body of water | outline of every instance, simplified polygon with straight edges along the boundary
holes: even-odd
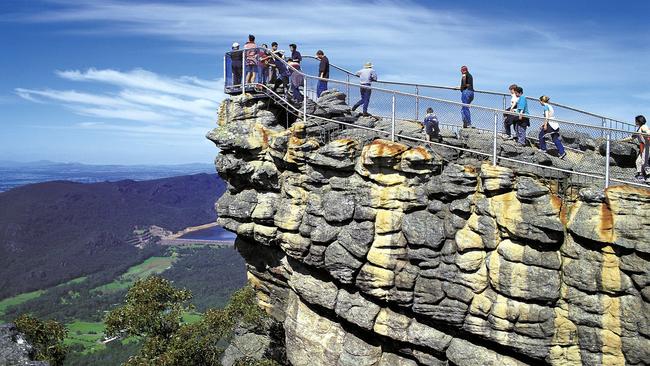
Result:
[[[210,228],[200,230],[188,233],[180,237],[180,239],[188,239],[211,240],[232,241],[236,238],[236,234],[226,230],[219,226],[215,226]]]

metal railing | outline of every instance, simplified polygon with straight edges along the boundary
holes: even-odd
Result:
[[[548,103],[554,107],[556,115],[560,115],[569,120],[629,131],[633,132],[635,128],[633,124],[580,109],[553,101]],[[458,87],[419,83],[412,83],[382,80],[375,82],[378,87],[406,92],[413,94],[451,100],[460,98],[460,92]],[[511,95],[507,93],[494,91],[475,89],[474,93],[475,97],[473,103],[500,109],[506,109],[510,104]],[[330,63],[330,76],[334,79],[350,81],[357,78],[354,72]],[[303,56],[302,70],[308,74],[314,76],[318,75],[318,59],[313,56]],[[532,114],[543,114],[543,109],[537,98],[527,97]],[[419,109],[416,104],[416,114]]]
[[[285,101],[287,110],[303,118],[335,123],[345,128],[352,128],[365,130],[399,140],[428,144],[435,149],[448,149],[487,160],[516,169],[534,170],[534,174],[552,177],[565,174],[603,181],[606,188],[612,182],[642,186],[646,185],[631,180],[634,156],[613,156],[611,146],[615,139],[630,136],[627,130],[556,119],[561,125],[562,139],[567,149],[567,160],[559,159],[552,143],[547,144],[550,155],[538,153],[533,149],[523,149],[505,138],[500,131],[505,116],[521,116],[502,109],[473,104],[467,104],[438,98],[377,87],[375,83],[371,88],[371,100],[369,112],[378,117],[377,128],[371,128],[307,113],[307,99],[317,100],[315,87],[319,81],[328,82],[328,88],[345,92],[345,103],[350,104],[350,94],[360,93],[360,86],[348,81],[334,80],[330,71],[330,79],[322,79],[294,69],[283,60],[271,54],[271,59],[278,59],[290,70],[304,77],[300,86],[303,100],[293,100],[286,94],[281,96],[255,76],[242,74],[243,88],[226,75],[226,92],[233,92],[234,87],[243,93],[248,90],[255,90]],[[425,139],[419,121],[425,115],[418,112],[427,107],[433,108],[443,129],[456,135],[463,145],[444,143],[433,142]],[[528,144],[537,145],[536,134],[544,121],[543,117],[528,114],[521,117],[529,118],[531,127],[524,133]],[[463,106],[469,109],[475,129],[460,129],[460,110]],[[243,66],[242,73],[249,72],[252,68]],[[224,68],[233,67],[226,60]],[[616,166],[610,165],[610,160],[614,160]]]

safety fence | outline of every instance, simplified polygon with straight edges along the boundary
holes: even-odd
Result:
[[[519,115],[504,111],[503,107],[495,108],[479,104],[477,98],[472,105],[426,95],[416,94],[381,87],[382,83],[374,83],[370,90],[370,102],[368,110],[374,121],[364,125],[333,118],[323,118],[307,112],[308,100],[317,101],[316,90],[319,82],[327,82],[327,90],[335,89],[345,94],[346,103],[351,106],[360,99],[361,88],[359,84],[345,80],[335,80],[331,71],[329,80],[310,75],[307,63],[303,62],[302,72],[295,70],[282,59],[281,62],[300,77],[293,79],[301,82],[295,96],[290,92],[274,92],[261,76],[258,68],[243,66],[241,77],[246,78],[243,90],[234,80],[239,74],[226,72],[229,66],[233,70],[238,64],[228,62],[230,57],[227,53],[225,65],[226,91],[231,93],[238,90],[263,92],[281,102],[288,111],[302,118],[317,120],[346,129],[361,129],[375,133],[384,138],[427,144],[444,155],[452,151],[481,159],[489,160],[493,163],[553,178],[566,177],[581,178],[586,185],[593,184],[595,179],[602,181],[605,187],[617,183],[646,186],[634,179],[636,152],[626,144],[619,144],[617,140],[630,137],[629,130],[605,127],[601,125],[557,119],[552,120],[560,124],[561,141],[565,148],[566,156],[560,160],[560,153],[549,135],[539,135],[540,128],[545,122],[543,117],[532,115]],[[526,129],[523,142],[535,148],[524,148],[508,137],[504,122],[508,116],[518,121],[520,117],[529,119],[530,126]],[[440,124],[442,142],[428,141],[423,131],[421,123],[427,108],[432,108]],[[471,116],[472,129],[462,129],[461,109]],[[250,65],[267,55],[265,50],[257,50],[250,54]],[[547,153],[540,151],[540,136],[546,141]],[[616,149],[612,153],[612,144],[617,144]],[[257,70],[256,75],[252,75],[252,70]]]

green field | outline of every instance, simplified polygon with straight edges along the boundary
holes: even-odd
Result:
[[[142,263],[132,267],[125,273],[112,282],[98,287],[92,290],[98,292],[113,292],[127,289],[133,285],[137,280],[145,278],[151,275],[159,274],[170,268],[174,262],[178,259],[178,255],[174,252],[171,256],[157,257],[153,257],[149,258]]]
[[[20,294],[0,301],[0,323],[5,321],[1,318],[4,316],[5,312],[8,307],[18,305],[33,299],[37,298],[45,292],[45,290],[39,290],[31,292]]]
[[[98,342],[104,337],[105,325],[100,322],[94,322],[76,321],[65,326],[68,330],[68,335],[65,341],[65,345],[81,344],[84,348],[84,353],[90,353],[105,348],[105,346]]]

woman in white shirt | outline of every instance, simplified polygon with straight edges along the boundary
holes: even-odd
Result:
[[[539,146],[542,151],[546,152],[547,148],[546,145],[545,136],[549,133],[558,151],[558,155],[560,159],[564,159],[567,156],[563,145],[560,139],[559,128],[559,124],[553,119],[554,115],[554,109],[549,103],[550,99],[548,96],[544,95],[539,98],[540,102],[544,109],[544,122],[539,133]]]

